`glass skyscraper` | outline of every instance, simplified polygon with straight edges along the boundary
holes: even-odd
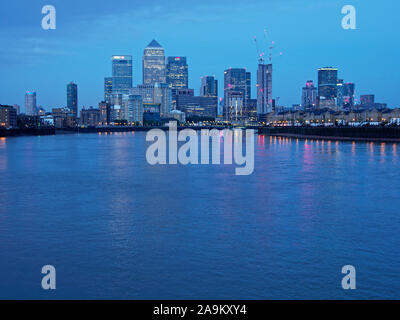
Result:
[[[228,119],[229,108],[228,103],[229,101],[228,96],[229,92],[241,92],[243,97],[243,104],[246,109],[248,101],[251,97],[251,76],[250,72],[246,72],[246,68],[230,68],[224,71],[224,114],[226,119]]]
[[[186,57],[168,57],[167,62],[166,73],[166,77],[167,83],[171,89],[177,89],[188,88],[188,68],[187,61]]]
[[[111,95],[113,90],[112,81],[112,77],[105,77],[104,80],[104,101],[110,103]]]
[[[214,76],[205,76],[201,78],[200,96],[210,96],[214,97],[218,96],[218,82],[215,78]]]
[[[161,46],[156,40],[152,40],[150,44],[145,48],[142,62],[143,70],[143,84],[147,84],[166,83],[166,76],[165,55],[164,50]]]
[[[337,94],[338,72],[338,68],[326,67],[318,69],[318,95],[320,100],[324,99],[327,100],[332,100],[336,98],[337,98]]]
[[[36,92],[27,91],[25,95],[25,111],[26,115],[33,116],[38,114]]]
[[[306,83],[305,87],[302,88],[302,102],[301,102],[303,110],[308,111],[312,110],[316,108],[317,94],[317,89],[314,85],[313,80],[308,80]]]
[[[77,116],[78,110],[78,90],[77,85],[72,82],[71,81],[68,85],[67,83],[67,108],[69,108],[74,115]]]
[[[273,112],[272,89],[272,64],[267,64],[261,63],[258,65],[257,76],[257,116],[259,121],[265,121],[266,117],[266,114]]]
[[[112,89],[113,93],[118,94],[127,94],[132,87],[132,56],[128,55],[112,56]]]

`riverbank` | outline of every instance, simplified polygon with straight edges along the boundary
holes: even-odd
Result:
[[[21,128],[23,129],[17,128],[6,129],[4,128],[0,128],[0,137],[5,137],[26,136],[33,136],[50,135],[54,135],[55,133],[55,128],[53,127],[44,127],[40,128]]]
[[[362,141],[385,142],[400,142],[400,128],[394,127],[263,127],[258,130],[259,134],[264,134],[274,136],[291,137],[293,138],[308,139],[337,140],[348,141]]]

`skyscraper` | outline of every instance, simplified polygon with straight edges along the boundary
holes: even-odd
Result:
[[[218,95],[218,82],[215,78],[214,76],[205,76],[201,78],[200,96],[208,96],[217,97]]]
[[[187,61],[186,57],[168,57],[167,62],[166,73],[166,77],[167,83],[171,89],[177,89],[188,88],[188,68]]]
[[[110,98],[113,90],[112,83],[112,77],[105,77],[104,80],[104,101],[109,103],[110,102]]]
[[[132,56],[128,55],[116,55],[112,57],[112,89],[113,93],[118,94],[127,94],[132,87]]]
[[[338,79],[337,82],[337,92],[336,97],[337,95],[336,101],[336,105],[340,108],[342,108],[344,103],[343,97],[344,95],[344,83],[343,79]]]
[[[143,103],[141,95],[124,94],[122,97],[123,116],[124,120],[127,120],[129,124],[143,123]]]
[[[152,40],[149,45],[145,48],[143,58],[143,84],[166,83],[166,76],[165,57],[164,50],[161,46],[156,40]]]
[[[355,96],[355,84],[353,83],[345,83],[343,86],[343,105],[346,109],[350,109],[350,110],[354,108]]]
[[[243,96],[243,107],[246,108],[248,100],[251,98],[251,76],[250,72],[246,72],[246,68],[230,68],[224,71],[224,113],[225,119],[229,119],[228,92],[230,91],[237,92],[241,92]]]
[[[306,83],[305,87],[302,88],[302,102],[301,102],[303,110],[308,111],[312,110],[316,107],[317,95],[317,89],[314,85],[313,81],[309,79]]]
[[[69,108],[74,115],[77,116],[78,114],[78,90],[77,85],[72,82],[71,81],[68,85],[67,83],[67,108]]]
[[[259,63],[257,73],[257,113],[258,121],[265,121],[267,114],[273,111],[272,86],[272,64]]]
[[[37,115],[38,112],[37,107],[36,92],[27,91],[25,95],[25,111],[26,115],[32,116]]]
[[[326,67],[318,69],[318,95],[320,99],[324,99],[329,100],[335,99],[337,96],[337,88],[338,72],[338,68]]]

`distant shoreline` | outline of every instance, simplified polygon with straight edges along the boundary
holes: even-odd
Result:
[[[394,127],[265,127],[259,129],[259,134],[265,134],[271,136],[278,136],[303,139],[337,140],[344,141],[382,142],[391,142],[400,143],[400,128]]]

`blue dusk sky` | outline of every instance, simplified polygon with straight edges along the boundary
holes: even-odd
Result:
[[[166,56],[186,56],[189,64],[189,86],[199,93],[200,77],[204,75],[215,75],[220,84],[219,93],[223,94],[223,71],[230,67],[245,67],[252,72],[252,96],[255,97],[256,70],[258,57],[253,37],[257,36],[261,47],[267,47],[263,30],[267,29],[268,41],[274,40],[276,48],[273,55],[274,72],[273,95],[280,98],[278,104],[288,106],[300,102],[301,90],[307,80],[317,81],[317,68],[327,66],[339,67],[339,78],[356,83],[356,94],[376,94],[376,102],[386,102],[391,107],[400,107],[400,96],[398,92],[400,72],[399,68],[400,46],[398,39],[400,3],[395,0],[374,1],[370,0],[264,0],[260,1],[190,0],[145,0],[94,1],[74,0],[17,0],[0,2],[0,71],[0,104],[20,104],[24,112],[24,95],[27,90],[37,91],[39,105],[50,111],[52,107],[66,106],[66,84],[71,81],[78,84],[79,106],[96,106],[103,98],[103,78],[111,74],[111,54],[129,54],[133,56],[134,85],[142,83],[141,61],[144,48],[154,38],[165,48]],[[341,26],[341,8],[348,3],[357,9],[357,30],[344,30]],[[41,26],[42,15],[41,8],[48,3],[56,8],[57,30],[43,30]]]

